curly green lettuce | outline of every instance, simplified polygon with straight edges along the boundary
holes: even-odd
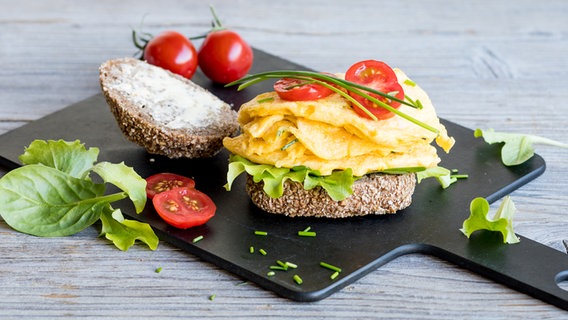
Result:
[[[515,235],[512,224],[514,214],[516,211],[514,204],[510,197],[511,196],[506,196],[497,210],[493,218],[488,217],[490,206],[486,199],[479,197],[474,199],[470,204],[470,217],[463,222],[463,227],[459,230],[469,238],[474,231],[483,230],[487,230],[501,233],[504,241],[502,242],[512,244],[520,242],[520,239]]]

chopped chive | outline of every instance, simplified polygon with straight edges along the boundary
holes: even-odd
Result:
[[[159,267],[155,269],[155,273],[159,273],[164,269],[161,267]]]
[[[331,281],[332,280],[336,279],[339,275],[339,272],[337,271],[335,271],[330,277]]]
[[[276,273],[273,271],[269,271],[267,274],[267,276],[271,277],[275,275]]]
[[[302,231],[307,232],[311,230],[311,226],[309,226]]]
[[[457,173],[460,171],[457,169],[451,169],[451,173]]]
[[[330,264],[324,262],[320,262],[320,266],[333,271],[340,272],[342,271],[341,268],[334,266]]]
[[[451,177],[458,179],[465,179],[469,177],[467,174],[454,174],[456,175],[451,175]]]
[[[298,139],[293,139],[295,140],[292,140],[285,145],[281,148],[281,151],[284,151],[297,142],[298,142]]]
[[[255,252],[255,250],[253,246],[250,246],[249,249],[249,251],[251,254]]]
[[[416,83],[409,79],[407,79],[404,81],[404,85],[405,84],[413,87],[416,86]]]
[[[298,236],[310,237],[314,237],[316,236],[316,232],[310,231],[299,231],[298,234]]]
[[[195,243],[200,241],[205,238],[203,237],[205,236],[201,235],[197,237],[195,237],[192,241],[192,243]]]
[[[286,263],[285,261],[285,265],[290,268],[294,268],[294,269],[298,267],[296,264],[292,263],[287,261]]]
[[[209,300],[213,301],[216,297],[216,294],[213,294],[209,296]]]
[[[272,97],[268,97],[266,98],[257,100],[257,103],[262,104],[260,103],[271,102],[275,99]]]
[[[303,282],[302,278],[298,275],[296,274],[293,276],[293,280],[299,285],[301,285]]]
[[[267,255],[267,253],[264,249],[260,248],[262,249],[259,249],[259,253],[263,255]]]
[[[415,102],[415,106],[419,109],[423,109],[423,106],[418,98],[417,100],[416,98]]]
[[[280,266],[287,269],[288,267],[289,266],[285,263],[279,260],[277,260],[276,263]]]
[[[263,236],[267,236],[268,234],[268,232],[264,231],[258,231],[258,230],[253,233],[256,235]]]
[[[287,271],[288,268],[286,267],[273,265],[268,268],[271,270],[276,270]]]

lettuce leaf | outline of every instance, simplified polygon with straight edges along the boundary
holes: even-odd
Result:
[[[533,144],[537,143],[551,145],[564,148],[568,148],[568,144],[566,144],[549,139],[533,135],[497,132],[492,129],[483,130],[481,129],[475,129],[474,134],[475,138],[483,137],[488,144],[500,143],[504,143],[501,152],[502,163],[507,166],[512,166],[522,164],[531,158],[534,154],[534,148]]]
[[[512,224],[513,217],[516,210],[513,202],[509,196],[506,196],[492,219],[488,217],[490,206],[487,200],[480,197],[473,200],[470,204],[470,216],[463,223],[463,225],[460,231],[469,238],[474,231],[481,230],[486,230],[498,232],[502,234],[504,243],[514,244],[520,242],[520,239],[515,235]]]
[[[353,182],[358,178],[354,177],[351,170],[335,171],[330,176],[321,176],[318,171],[312,170],[303,166],[292,168],[278,168],[271,165],[253,163],[247,159],[237,155],[231,155],[229,165],[227,176],[227,183],[224,187],[229,192],[234,181],[240,174],[246,173],[252,176],[253,180],[257,183],[261,181],[264,183],[263,189],[271,198],[279,198],[283,193],[283,186],[285,181],[289,179],[303,184],[305,189],[309,190],[319,186],[325,189],[333,200],[338,201],[343,200],[353,193],[352,188]]]

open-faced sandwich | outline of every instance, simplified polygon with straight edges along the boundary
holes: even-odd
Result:
[[[410,205],[416,182],[416,173],[437,166],[440,161],[436,148],[431,144],[434,140],[446,153],[452,148],[454,141],[441,123],[427,94],[400,70],[391,68],[383,62],[367,60],[356,63],[344,74],[333,75],[313,72],[278,71],[250,76],[239,80],[242,88],[265,79],[280,78],[274,85],[275,91],[262,94],[241,106],[237,118],[242,132],[238,136],[225,138],[223,144],[232,154],[230,158],[227,187],[229,191],[233,180],[243,172],[247,175],[246,190],[255,205],[268,212],[294,216],[343,217],[376,214],[394,213]]]

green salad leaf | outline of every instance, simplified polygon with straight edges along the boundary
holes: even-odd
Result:
[[[475,129],[474,134],[475,138],[483,137],[486,142],[490,144],[499,143],[504,143],[501,152],[502,163],[507,166],[512,166],[522,164],[531,158],[534,154],[534,144],[546,144],[564,148],[568,148],[568,144],[563,143],[546,138],[533,135],[497,132],[492,129],[483,130],[481,129]]]
[[[474,231],[481,230],[486,230],[498,232],[502,234],[504,243],[514,244],[520,242],[520,239],[515,235],[512,224],[513,217],[516,210],[513,202],[509,196],[506,196],[492,219],[488,217],[490,206],[487,200],[480,197],[473,200],[470,204],[470,217],[463,222],[463,226],[460,230],[469,238]]]
[[[95,164],[99,152],[97,148],[86,149],[78,140],[73,142],[48,140],[34,140],[19,158],[24,165],[5,174],[0,180],[0,216],[15,230],[32,235],[44,237],[55,237],[72,235],[90,226],[100,219],[103,220],[103,233],[121,250],[127,250],[134,242],[127,239],[139,239],[154,249],[158,239],[149,226],[141,227],[139,222],[129,222],[120,215],[112,215],[113,210],[111,203],[129,197],[134,204],[137,213],[141,212],[146,203],[145,182],[134,170],[123,163],[117,164],[102,162]],[[121,192],[106,194],[106,183],[110,183],[120,188]],[[89,176],[91,172],[97,173],[104,183],[95,183]],[[119,233],[117,223],[122,229]]]
[[[450,170],[439,166],[428,168],[416,172],[417,183],[420,183],[423,179],[430,178],[434,178],[438,180],[438,181],[444,190],[456,182],[459,179],[464,179],[468,178],[468,174],[456,174],[457,170]]]
[[[336,171],[328,176],[322,176],[316,171],[303,166],[292,168],[278,168],[271,165],[261,164],[256,164],[238,155],[231,155],[227,176],[227,183],[224,188],[229,192],[234,181],[240,174],[245,172],[252,176],[253,180],[257,183],[261,181],[264,183],[263,189],[271,198],[279,198],[283,193],[283,187],[284,183],[288,178],[296,182],[303,183],[305,189],[309,190],[319,186],[325,189],[333,200],[340,201],[352,194],[352,184],[356,179],[353,175],[351,170]]]
[[[140,222],[138,221],[125,219],[119,209],[111,212],[105,209],[100,218],[102,223],[101,234],[114,243],[116,247],[124,251],[134,245],[135,241],[139,240],[147,244],[151,250],[155,250],[159,243],[159,241],[149,224]]]

